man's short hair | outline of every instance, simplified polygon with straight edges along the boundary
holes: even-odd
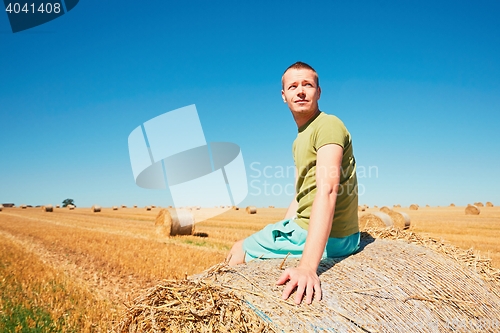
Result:
[[[282,88],[284,88],[284,84],[283,79],[284,75],[288,70],[293,69],[307,69],[312,71],[315,73],[316,81],[317,86],[319,87],[319,78],[317,73],[313,67],[306,63],[299,61],[297,61],[291,65],[283,72],[282,79]]]

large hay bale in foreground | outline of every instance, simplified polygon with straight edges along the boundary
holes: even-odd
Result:
[[[172,236],[181,235],[194,235],[195,225],[193,214],[189,211],[181,209],[161,209],[158,214],[155,221],[156,231],[159,235],[168,237]]]
[[[411,204],[409,208],[411,210],[418,210],[419,206],[416,204]]]
[[[465,209],[465,214],[468,215],[478,215],[480,214],[480,210],[477,206],[469,204]]]
[[[391,212],[387,213],[391,218],[395,227],[402,230],[407,229],[410,227],[411,220],[410,219],[409,215],[403,212],[389,211]]]
[[[257,208],[254,206],[247,206],[246,208],[246,212],[249,214],[256,214],[257,212]]]
[[[51,204],[43,206],[42,205],[42,210],[45,212],[53,212],[53,205],[49,205]]]
[[[101,212],[101,207],[97,205],[93,205],[91,208],[92,212],[97,213],[97,212]]]
[[[375,332],[496,332],[500,315],[500,294],[498,272],[469,252],[459,250],[435,240],[425,240],[412,233],[405,233],[392,229],[379,237],[391,237],[404,240],[373,239],[372,234],[364,233],[360,251],[348,257],[322,260],[319,269],[323,296],[321,301],[315,301],[310,305],[302,304],[298,306],[293,303],[294,293],[288,301],[281,298],[284,286],[276,286],[276,282],[285,268],[296,267],[298,259],[254,260],[245,265],[230,267],[219,265],[211,268],[203,273],[185,280],[163,282],[136,299],[129,307],[113,331],[122,333],[143,332]],[[467,266],[472,260],[477,266]]]
[[[379,211],[380,211],[387,214],[388,213],[392,211],[392,209],[388,208],[390,207],[384,206],[380,208]]]
[[[360,230],[365,230],[369,228],[385,228],[393,226],[393,222],[391,218],[388,214],[381,212],[375,212],[371,213],[365,214],[359,217],[359,226]]]
[[[488,201],[487,203],[486,201],[486,207],[494,207],[493,203]]]

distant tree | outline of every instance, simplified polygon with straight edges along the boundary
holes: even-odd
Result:
[[[62,207],[67,207],[68,205],[72,205],[77,206],[74,204],[74,200],[72,199],[68,199],[70,198],[66,199],[62,202]]]

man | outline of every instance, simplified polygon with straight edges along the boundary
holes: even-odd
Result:
[[[358,204],[356,170],[350,134],[338,118],[320,111],[318,105],[321,93],[318,75],[312,67],[302,62],[297,62],[288,67],[282,77],[282,100],[287,104],[298,127],[298,134],[293,144],[293,153],[296,169],[296,195],[289,206],[284,220],[268,226],[247,238],[234,244],[227,258],[230,265],[235,265],[257,258],[281,258],[290,253],[292,257],[301,257],[298,267],[286,269],[277,282],[278,286],[287,282],[282,295],[286,300],[296,288],[295,303],[299,305],[305,295],[306,304],[311,304],[313,297],[321,300],[321,288],[317,270],[321,258],[346,256],[356,251],[359,246],[359,232],[357,210]]]

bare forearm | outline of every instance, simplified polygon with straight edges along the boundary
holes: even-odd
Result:
[[[336,192],[327,193],[317,194],[313,203],[306,242],[302,258],[299,264],[300,267],[308,267],[316,271],[323,254],[331,229],[335,206],[336,198]]]

